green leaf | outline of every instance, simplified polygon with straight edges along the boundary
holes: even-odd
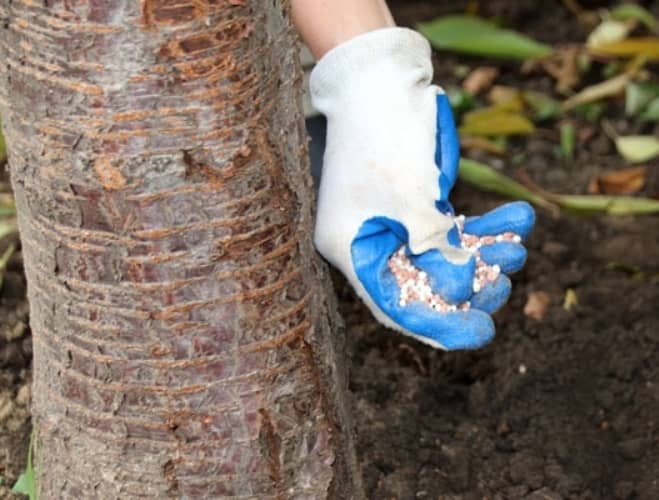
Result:
[[[479,104],[478,99],[468,92],[458,87],[452,87],[447,89],[446,93],[454,113],[461,113],[476,108]]]
[[[510,197],[516,199],[525,200],[550,209],[553,205],[539,195],[533,192],[521,184],[498,172],[491,167],[469,159],[461,158],[459,168],[459,175],[460,179],[485,191],[492,192]]]
[[[28,496],[30,500],[36,500],[36,493],[35,480],[33,471],[22,473],[12,488],[12,492]]]
[[[645,274],[641,268],[629,264],[612,261],[605,265],[604,269],[617,272],[621,272],[629,275],[632,280],[641,281],[645,279]]]
[[[456,64],[453,68],[452,70],[453,76],[460,80],[466,78],[471,71],[471,69],[468,65],[464,64]]]
[[[4,274],[8,262],[15,250],[15,245],[10,245],[0,257],[0,290],[2,289]]]
[[[566,195],[556,194],[540,190],[539,188],[531,189],[498,172],[491,167],[472,160],[463,158],[460,160],[459,173],[460,179],[485,191],[494,192],[515,199],[525,200],[540,206],[556,211],[557,205],[566,210],[584,213],[603,212],[611,215],[650,214],[659,213],[659,200],[638,197],[624,196],[590,195]]]
[[[592,57],[587,52],[583,51],[578,54],[577,59],[577,68],[581,74],[585,74],[589,72],[593,64]]]
[[[630,3],[625,3],[619,5],[610,12],[611,18],[618,21],[637,20],[644,24],[648,29],[653,30],[657,27],[657,19],[647,10],[638,4]]]
[[[2,288],[3,278],[7,263],[13,254],[15,250],[14,245],[10,245],[0,257],[0,289]],[[0,221],[0,241],[4,238],[16,232],[17,228],[14,222],[6,222]]]
[[[430,40],[431,44],[437,49],[448,50],[468,54],[518,60],[541,57],[551,53],[550,47],[513,31],[500,28],[480,18],[461,15],[452,15],[438,18],[427,23],[418,24],[419,31]]]
[[[26,469],[19,477],[12,489],[13,492],[25,495],[29,497],[29,500],[37,500],[37,495],[36,480],[32,462],[32,454],[35,436],[36,433],[33,427],[29,445]]]
[[[0,240],[1,240],[5,237],[16,232],[17,228],[15,224],[16,223],[1,222],[0,220]]]
[[[651,159],[659,155],[659,138],[649,135],[634,135],[630,136],[618,136],[615,140],[616,147],[619,153],[627,160],[633,163],[643,162]]]
[[[617,61],[612,61],[605,65],[602,69],[602,74],[603,78],[608,79],[613,77],[621,73],[624,69],[624,65],[621,61],[615,60]]]
[[[0,240],[6,236],[7,236],[17,231],[17,227],[15,221],[0,221]]]
[[[524,101],[529,108],[533,111],[534,117],[537,121],[541,121],[553,118],[561,114],[561,107],[559,102],[543,93],[534,91],[524,91],[522,94]]]
[[[606,102],[592,102],[579,105],[574,110],[577,116],[584,119],[589,122],[593,123],[597,123],[606,110],[607,106]]]
[[[12,217],[16,214],[16,210],[14,202],[13,201],[9,203],[0,203],[0,217]]]
[[[587,47],[595,47],[602,44],[616,42],[624,39],[633,27],[628,23],[610,19],[608,19],[601,22],[589,35],[586,43]]]
[[[573,211],[584,212],[604,212],[611,215],[638,215],[659,213],[659,200],[649,198],[625,196],[587,195],[556,195],[555,200],[562,208]]]
[[[566,159],[571,160],[574,158],[574,154],[576,139],[576,131],[573,123],[566,121],[560,125],[560,144],[561,156]]]
[[[659,84],[647,82],[641,83],[631,82],[625,89],[625,111],[627,115],[636,115],[645,110],[648,105],[651,101],[659,96]]]
[[[492,136],[521,135],[529,134],[535,132],[535,126],[524,116],[520,114],[507,112],[502,110],[497,110],[497,112],[483,112],[487,110],[480,110],[465,115],[464,124],[459,128],[459,132],[463,134],[479,136]]]
[[[659,121],[659,97],[657,97],[648,104],[645,110],[640,116],[641,119],[647,121]]]

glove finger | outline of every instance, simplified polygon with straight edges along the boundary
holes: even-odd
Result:
[[[479,250],[480,257],[487,265],[498,265],[503,273],[509,274],[520,270],[526,262],[527,252],[524,246],[513,242],[500,242],[489,245],[482,246]]]
[[[355,272],[370,299],[377,307],[406,333],[432,346],[451,350],[477,348],[489,342],[494,337],[494,325],[489,315],[482,311],[476,309],[446,313],[439,312],[420,302],[414,302],[404,306],[400,306],[400,289],[393,274],[389,271],[388,264],[389,257],[401,246],[405,233],[404,227],[391,219],[377,218],[365,222],[351,246],[352,259]],[[468,282],[471,287],[471,277]]]
[[[527,237],[533,226],[535,219],[534,211],[530,204],[521,201],[504,204],[481,216],[467,219],[464,225],[463,231],[468,234],[479,236],[494,236],[506,232],[512,232],[522,237],[523,239]]]
[[[358,235],[353,241],[351,247],[352,264],[356,275],[375,303],[379,305],[386,301],[393,301],[398,304],[398,296],[394,297],[388,289],[392,286],[398,288],[394,278],[388,268],[389,257],[400,248],[407,237],[407,232],[401,224],[393,220],[382,217],[378,217],[366,221],[360,228]]]
[[[473,279],[475,271],[475,259],[472,257],[463,265],[454,264],[448,261],[439,250],[431,250],[419,255],[410,255],[409,257],[413,265],[423,271],[428,275],[431,289],[442,297],[446,301],[453,304],[459,304],[468,300],[472,294]]]
[[[459,157],[459,144],[456,127],[448,97],[443,92],[436,95],[437,112],[436,131],[436,141],[435,162],[440,170],[440,176],[439,180],[440,188],[440,198],[438,202],[438,206],[444,205],[447,201],[450,193],[456,181],[458,171]]]
[[[493,321],[489,315],[481,310],[475,309],[445,313],[440,313],[421,303],[412,303],[406,306],[398,306],[386,313],[408,332],[419,340],[435,347],[449,350],[478,348],[491,341],[495,333]]]
[[[489,314],[494,313],[506,303],[510,295],[512,287],[510,280],[507,276],[500,274],[494,282],[486,284],[481,290],[473,295],[471,301],[471,308],[479,310]]]
[[[488,343],[494,337],[494,325],[491,318],[486,312],[473,308],[467,311],[441,313],[420,302],[413,302],[405,306],[400,305],[400,289],[394,277],[385,265],[376,266],[372,262],[371,265],[361,267],[358,276],[367,293],[376,306],[406,333],[431,346],[448,350],[478,348]],[[379,235],[383,247],[393,248],[399,243],[393,233]],[[379,257],[381,263],[386,260]]]

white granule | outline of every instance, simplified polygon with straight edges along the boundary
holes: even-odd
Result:
[[[468,301],[459,305],[450,304],[446,302],[437,294],[432,291],[427,273],[413,266],[406,254],[404,245],[392,255],[388,262],[388,266],[395,278],[400,290],[399,305],[404,306],[415,301],[419,301],[440,312],[453,312],[459,310],[467,310],[471,307]],[[473,290],[476,294],[488,283],[496,280],[501,271],[498,265],[490,266],[480,259],[480,246],[506,241],[521,243],[521,237],[514,233],[508,232],[495,236],[487,236],[481,237],[463,233],[464,215],[453,218],[459,230],[462,248],[466,250],[473,255],[476,261],[476,271],[473,283]]]

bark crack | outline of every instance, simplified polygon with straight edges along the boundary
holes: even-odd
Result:
[[[281,491],[282,471],[282,467],[280,455],[281,451],[281,439],[275,431],[272,421],[270,413],[267,409],[262,408],[258,411],[261,418],[261,428],[259,436],[259,440],[261,444],[261,448],[269,466],[270,475],[275,491]],[[277,498],[283,498],[280,493]]]

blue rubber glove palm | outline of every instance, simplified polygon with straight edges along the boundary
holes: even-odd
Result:
[[[448,196],[456,180],[459,155],[457,136],[448,100],[441,89],[430,84],[432,73],[429,44],[417,33],[407,29],[391,28],[368,33],[342,44],[324,56],[310,77],[313,103],[328,119],[327,146],[319,195],[315,242],[320,253],[341,270],[376,317],[384,324],[436,347],[447,349],[474,348],[487,343],[495,334],[490,314],[506,302],[510,292],[510,280],[503,274],[474,295],[475,259],[461,244]],[[452,304],[471,303],[469,310],[440,313],[419,302],[400,306],[400,290],[388,267],[388,259],[402,246],[406,246],[412,264],[427,273],[433,291]],[[463,231],[478,236],[493,236],[510,231],[525,237],[533,225],[533,211],[527,203],[511,203],[480,217],[467,219]],[[480,258],[487,263],[499,266],[504,273],[515,272],[525,263],[526,251],[522,245],[514,242],[499,242],[480,249]]]

